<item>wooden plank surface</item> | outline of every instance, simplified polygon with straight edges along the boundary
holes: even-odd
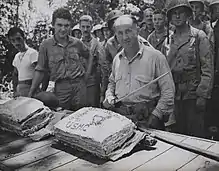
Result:
[[[59,166],[61,166],[69,162],[73,161],[77,159],[77,157],[69,154],[65,152],[61,151],[61,152],[55,154],[47,157],[43,159],[30,164],[23,167],[17,170],[20,171],[45,171],[50,170]]]
[[[3,145],[19,139],[21,139],[23,138],[13,133],[8,132],[4,131],[3,132],[0,128],[0,146],[2,146]]]
[[[154,171],[174,171],[176,170],[190,161],[191,161],[198,156],[197,154],[193,153],[190,152],[177,147],[174,147],[167,151],[163,154],[154,159],[149,162],[146,163],[140,167],[135,169],[135,171],[143,171],[147,170]],[[186,143],[203,149],[206,149],[213,145],[212,143],[205,141],[201,141],[196,139],[188,138],[182,143]]]
[[[20,171],[34,171],[38,170],[39,171],[50,170],[56,168],[65,164],[73,161],[78,159],[78,157],[82,155],[81,152],[77,151],[74,150],[64,146],[55,146],[53,145],[49,148],[59,150],[58,152],[52,155],[50,155],[46,157],[36,161],[23,167],[18,169]],[[30,152],[33,153],[33,151]]]
[[[147,150],[143,150],[136,152],[130,156],[128,156],[119,160],[115,162],[108,162],[103,164],[99,164],[96,162],[89,161],[90,159],[85,160],[83,159],[78,159],[63,166],[53,169],[56,171],[62,171],[66,170],[79,171],[88,171],[86,170],[93,171],[126,171],[131,170],[139,166],[144,164],[144,163],[153,159],[167,151],[172,148],[173,148],[173,146],[166,143],[164,143],[160,141],[156,144],[156,149]],[[180,142],[186,139],[186,137],[169,134],[168,136]]]
[[[21,155],[19,155],[3,161],[1,163],[9,168],[14,170],[39,160],[42,159],[43,159],[49,156],[57,153],[61,151],[53,148],[52,149],[49,143],[48,145],[40,147],[36,149],[25,153]]]
[[[34,142],[28,138],[21,138],[23,139],[19,139],[4,145],[0,147],[0,161],[8,159],[14,157],[18,155],[21,155],[30,151],[46,145],[51,144],[52,140],[45,140],[37,142]]]
[[[181,168],[180,167],[179,171],[197,171],[195,170],[202,171],[219,171],[219,162],[217,162],[215,161],[202,156],[199,156],[193,160],[185,165]],[[208,148],[208,151],[217,152],[219,153],[219,143],[215,143],[215,144]]]

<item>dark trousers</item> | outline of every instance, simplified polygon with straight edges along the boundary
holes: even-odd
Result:
[[[83,78],[77,78],[79,79],[69,80],[63,80],[65,79],[56,82],[54,92],[59,101],[59,103],[62,108],[75,111],[81,108],[86,106],[87,104],[86,90],[87,90],[85,82]]]
[[[196,99],[187,100],[176,100],[175,103],[176,124],[177,130],[176,130],[178,133],[185,134],[193,136],[201,137],[205,137],[204,124],[204,118],[205,112],[198,112],[196,106]]]

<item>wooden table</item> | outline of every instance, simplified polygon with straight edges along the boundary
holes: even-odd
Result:
[[[48,170],[61,171],[69,170],[76,171],[175,171],[173,170],[182,171],[203,171],[207,170],[214,171],[219,171],[219,163],[212,160],[160,141],[158,141],[155,148],[140,150],[115,162],[110,161],[106,162],[90,156],[86,156],[83,154],[66,148],[61,150],[54,147],[52,138],[38,142],[34,142],[27,138],[23,138],[10,133],[0,132],[0,169],[5,171],[10,170],[29,171],[37,171],[35,170],[44,171]],[[219,153],[219,143],[214,141],[185,136],[161,131],[157,131],[157,133],[175,140],[179,142],[183,142],[200,148]]]

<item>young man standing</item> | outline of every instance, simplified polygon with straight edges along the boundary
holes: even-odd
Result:
[[[161,51],[162,45],[165,40],[167,37],[167,29],[165,28],[166,20],[166,14],[165,12],[160,10],[157,10],[153,12],[153,21],[155,30],[148,36],[148,39],[147,39],[150,44],[156,49],[160,51]]]
[[[107,67],[109,67],[105,64],[104,66],[105,60],[106,62],[105,56],[105,52],[99,41],[91,35],[91,33],[93,22],[91,16],[87,15],[83,15],[82,17],[81,15],[79,22],[80,28],[82,32],[82,41],[90,50],[90,55],[89,66],[91,66],[90,71],[90,76],[88,77],[87,84],[87,105],[95,107],[98,107],[100,104],[100,100],[103,101],[106,88],[107,88],[108,80],[108,72]],[[100,86],[101,84],[101,88],[100,90]]]
[[[89,54],[89,50],[79,39],[69,36],[70,32],[71,16],[70,11],[64,8],[59,8],[53,12],[52,22],[54,29],[54,36],[44,41],[43,42],[40,47],[38,61],[29,95],[31,98],[34,94],[36,89],[42,81],[45,75],[45,73],[49,73],[50,77],[50,80],[55,82],[54,92],[59,100],[61,108],[62,107],[65,109],[76,110],[86,105],[86,82],[89,75],[86,69],[91,67],[88,66]]]
[[[148,37],[154,30],[153,18],[152,20],[153,16],[153,9],[151,8],[147,8],[144,12],[144,21],[146,25],[145,29],[144,27],[140,29],[139,35],[143,37],[143,38],[147,40]]]
[[[170,0],[167,6],[167,15],[168,19],[175,27],[175,31],[173,35],[171,35],[169,45],[170,48],[167,54],[167,59],[169,64],[172,71],[173,76],[176,88],[175,105],[175,109],[177,129],[178,132],[189,135],[203,137],[205,136],[204,125],[204,117],[206,110],[206,101],[211,97],[211,93],[213,82],[213,73],[214,69],[213,64],[213,57],[209,40],[204,32],[195,28],[188,24],[188,20],[192,15],[192,10],[188,0]]]
[[[13,45],[19,52],[16,54],[12,64],[14,67],[13,85],[14,89],[14,96],[28,96],[29,91],[31,87],[33,77],[35,68],[38,60],[38,52],[35,50],[27,46],[25,42],[25,38],[24,33],[20,28],[14,27],[8,31],[8,37],[10,41]]]
[[[164,123],[173,111],[174,103],[174,95],[175,91],[172,76],[168,64],[164,55],[160,52],[151,47],[139,42],[137,22],[134,18],[128,15],[124,15],[116,19],[114,26],[116,35],[119,42],[123,48],[123,50],[117,54],[113,61],[112,70],[109,80],[109,84],[106,93],[106,98],[104,102],[104,106],[113,110],[131,119],[140,126],[151,127],[157,129],[164,129]],[[121,100],[120,103],[116,103],[116,99],[119,99],[127,95],[133,91],[148,84],[149,82],[149,85],[133,94]],[[160,77],[157,82],[150,84],[151,80]]]

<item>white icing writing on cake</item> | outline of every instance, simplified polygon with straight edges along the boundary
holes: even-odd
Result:
[[[94,116],[91,122],[86,124],[79,123],[74,121],[70,120],[67,122],[66,127],[67,128],[75,130],[79,130],[86,131],[89,127],[94,126],[96,126],[102,124],[102,122],[112,117],[112,116],[109,115],[105,117],[97,115],[94,115]]]

